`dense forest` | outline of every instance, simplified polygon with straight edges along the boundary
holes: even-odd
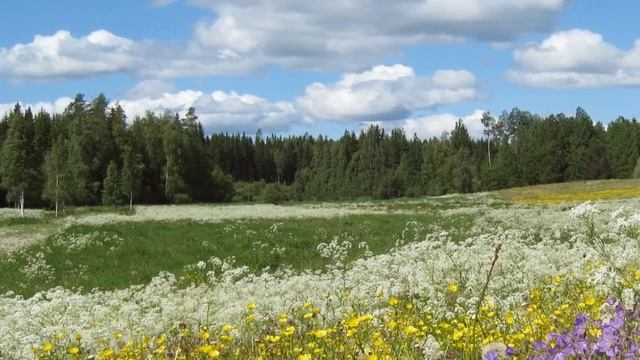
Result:
[[[90,102],[79,94],[62,114],[35,113],[18,105],[0,121],[0,164],[1,196],[14,206],[59,208],[81,205],[185,202],[262,201],[341,199],[361,197],[389,198],[490,190],[516,186],[590,179],[633,177],[640,151],[640,124],[634,119],[619,118],[606,125],[595,123],[582,108],[578,108],[574,117],[557,114],[545,118],[516,108],[497,117],[484,113],[485,137],[471,138],[465,126],[460,120],[453,130],[439,137],[423,140],[397,129],[386,131],[375,125],[360,133],[346,132],[338,139],[305,135],[289,137],[222,133],[206,135],[193,108],[184,117],[168,112],[161,114],[150,113],[127,122],[126,115],[118,105],[111,106],[102,94]]]

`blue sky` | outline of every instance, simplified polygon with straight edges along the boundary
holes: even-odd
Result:
[[[640,28],[635,16],[640,8],[638,1],[556,0],[403,0],[392,2],[377,0],[330,1],[324,4],[308,1],[258,0],[237,1],[223,0],[121,0],[88,2],[35,0],[26,2],[0,1],[0,13],[5,14],[0,26],[0,113],[17,101],[58,112],[78,91],[91,98],[101,92],[124,107],[130,118],[145,111],[183,111],[194,105],[208,131],[253,131],[257,129],[284,134],[308,132],[333,136],[374,123],[389,127],[404,127],[407,132],[432,137],[453,126],[456,118],[463,118],[473,133],[480,134],[479,117],[483,110],[498,114],[515,106],[544,115],[560,112],[572,114],[577,106],[583,106],[595,121],[609,122],[619,116],[640,117],[637,104],[640,82]]]

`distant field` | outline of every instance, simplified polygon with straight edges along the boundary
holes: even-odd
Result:
[[[572,204],[588,201],[592,201],[616,199],[640,197],[640,179],[625,179],[619,180],[610,180],[584,181],[542,185],[514,188],[497,191],[498,197],[512,204],[525,205],[534,205],[557,204],[565,203]]]

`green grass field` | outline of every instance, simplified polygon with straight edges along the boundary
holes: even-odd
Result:
[[[18,251],[0,251],[0,294],[9,291],[28,297],[37,292],[59,286],[84,292],[94,289],[108,290],[125,288],[137,284],[145,284],[164,270],[181,277],[188,266],[215,257],[225,260],[233,260],[235,266],[247,266],[252,273],[259,273],[267,268],[271,271],[287,268],[297,272],[308,270],[322,270],[334,261],[319,256],[317,246],[322,243],[349,241],[353,244],[366,243],[366,248],[354,246],[348,251],[347,262],[363,257],[367,251],[369,255],[386,253],[400,242],[419,241],[436,228],[462,233],[474,223],[474,212],[443,215],[444,210],[483,207],[505,208],[510,204],[529,205],[550,205],[635,196],[640,195],[640,180],[610,180],[546,185],[509,189],[486,194],[456,195],[417,199],[402,199],[343,204],[360,208],[383,209],[385,214],[352,215],[332,218],[230,220],[214,223],[187,221],[151,221],[121,222],[99,225],[69,225],[64,218],[106,214],[126,215],[127,210],[119,208],[80,208],[68,211],[60,218],[55,218],[49,213],[36,217],[21,218],[13,217],[0,218],[0,244],[10,244]]]
[[[395,240],[405,242],[422,240],[434,225],[446,229],[464,229],[471,225],[471,217],[462,215],[444,217],[435,212],[420,214],[359,215],[328,219],[229,221],[219,223],[173,222],[153,222],[121,223],[98,226],[80,225],[71,226],[49,237],[43,242],[26,248],[0,262],[0,292],[12,291],[23,296],[32,296],[35,292],[58,286],[87,292],[95,288],[106,290],[123,288],[136,284],[146,284],[162,270],[181,276],[186,266],[214,256],[224,260],[233,257],[237,266],[246,266],[255,274],[268,267],[272,271],[287,267],[297,271],[322,269],[332,261],[318,256],[317,246],[321,243],[328,243],[335,239],[356,244],[365,243],[372,254],[385,253],[396,245]],[[16,270],[38,266],[29,263],[38,258],[39,253],[51,270],[34,269],[33,273]],[[348,254],[347,261],[363,257],[365,249],[353,246]],[[39,226],[38,220],[29,220],[30,225]]]

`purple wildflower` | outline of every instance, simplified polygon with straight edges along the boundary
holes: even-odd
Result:
[[[484,360],[499,360],[500,358],[499,354],[497,350],[493,350],[486,352],[484,355]]]

